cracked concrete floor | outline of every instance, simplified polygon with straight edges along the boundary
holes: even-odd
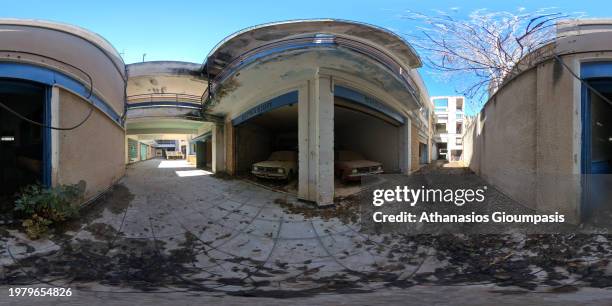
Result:
[[[311,298],[339,293],[348,296],[365,292],[373,298],[392,289],[411,288],[404,292],[431,294],[431,287],[421,290],[414,281],[417,271],[424,283],[437,268],[449,263],[432,255],[435,251],[431,244],[396,235],[368,235],[361,232],[357,220],[333,214],[318,213],[289,194],[275,192],[242,181],[218,178],[208,172],[191,167],[183,161],[150,160],[130,166],[124,179],[105,198],[98,201],[81,219],[66,226],[63,233],[54,235],[48,240],[29,242],[18,232],[9,230],[11,238],[4,238],[7,247],[1,252],[3,285],[24,285],[65,286],[74,288],[83,294],[150,292],[176,294],[183,292],[208,296],[256,296],[266,298]],[[602,289],[594,298],[608,297],[608,291]],[[358,215],[357,211],[345,210],[344,214]],[[439,286],[440,291],[446,288],[455,292],[456,288]]]

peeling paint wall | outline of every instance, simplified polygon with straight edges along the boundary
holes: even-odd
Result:
[[[215,74],[240,55],[268,44],[296,37],[312,37],[316,34],[323,33],[329,34],[366,43],[370,46],[383,51],[406,67],[415,68],[422,66],[420,59],[410,45],[399,36],[387,30],[367,24],[343,20],[326,19],[299,20],[261,25],[245,29],[231,35],[214,49],[209,56],[215,60],[208,68]]]
[[[228,115],[232,118],[264,101],[281,94],[284,89],[296,88],[312,78],[319,69],[334,78],[352,85],[350,87],[362,89],[361,91],[378,98],[391,108],[403,114],[420,107],[408,92],[402,82],[390,73],[387,69],[363,56],[359,56],[346,51],[331,49],[333,50],[317,50],[293,52],[258,61],[242,69],[222,86],[221,93],[209,109],[212,114],[223,116]]]

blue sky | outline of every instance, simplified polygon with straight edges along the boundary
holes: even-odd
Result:
[[[0,17],[48,19],[78,25],[98,33],[110,41],[124,57],[126,63],[142,61],[142,54],[146,53],[145,60],[177,60],[201,63],[214,45],[233,32],[258,24],[281,20],[311,18],[339,18],[365,22],[391,29],[399,34],[408,33],[414,28],[414,24],[399,17],[407,10],[432,13],[436,10],[449,11],[454,8],[461,17],[476,9],[516,11],[520,6],[530,10],[552,7],[561,12],[584,12],[589,17],[612,17],[612,5],[607,1],[469,1],[440,0],[436,1],[401,1],[397,0],[353,1],[314,0],[304,1],[238,1],[234,0],[218,1],[186,1],[182,0],[166,1],[82,1],[45,1],[22,0],[18,1],[3,1],[0,11]],[[431,95],[455,95],[454,85],[440,80],[425,69],[420,70]]]

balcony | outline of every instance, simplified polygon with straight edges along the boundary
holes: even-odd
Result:
[[[202,100],[201,96],[178,93],[152,93],[148,94],[131,95],[127,97],[127,105],[128,109],[140,108],[163,107],[175,107],[182,108],[201,109]]]

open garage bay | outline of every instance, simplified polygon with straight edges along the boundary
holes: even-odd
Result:
[[[362,189],[361,180],[362,176],[374,175],[382,173],[398,173],[400,169],[400,153],[401,127],[399,123],[377,112],[361,107],[355,107],[353,103],[336,96],[334,112],[334,140],[335,154],[334,159],[335,167],[335,197],[344,197],[357,193]]]
[[[276,189],[293,193],[297,192],[298,169],[297,165],[298,139],[298,107],[296,103],[275,109],[255,117],[236,126],[236,174],[256,182]],[[257,171],[255,176],[253,170]]]

